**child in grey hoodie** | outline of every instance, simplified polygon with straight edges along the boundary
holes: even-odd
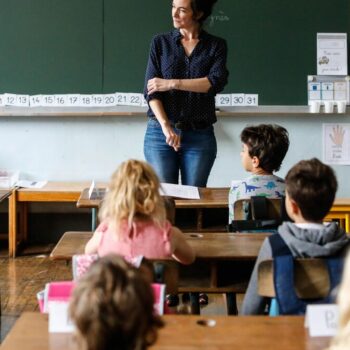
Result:
[[[333,170],[328,166],[322,163],[318,159],[314,159],[301,161],[291,168],[286,177],[286,209],[289,216],[295,223],[285,222],[278,228],[278,233],[281,237],[295,258],[320,257],[325,257],[343,255],[350,242],[344,231],[335,222],[323,224],[323,220],[329,211],[333,203],[337,189],[337,181]],[[258,295],[258,275],[257,271],[260,261],[272,259],[272,250],[268,237],[263,243],[258,256],[244,299],[242,307],[241,314],[245,315],[256,314],[263,314],[268,303],[268,299]]]

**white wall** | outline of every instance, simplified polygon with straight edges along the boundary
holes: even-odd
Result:
[[[143,140],[146,123],[146,117],[134,116],[122,117],[0,117],[1,134],[0,143],[0,168],[20,170],[23,177],[35,180],[60,180],[64,181],[95,180],[106,181],[120,162],[131,157],[143,159]],[[291,145],[281,169],[279,175],[284,176],[289,168],[299,160],[314,157],[322,158],[322,123],[350,123],[350,116],[329,116],[311,115],[309,116],[284,116],[267,118],[262,116],[251,117],[220,117],[215,127],[218,144],[218,157],[214,165],[209,181],[208,186],[229,186],[231,180],[248,176],[241,168],[239,154],[241,147],[239,136],[240,132],[247,124],[270,123],[277,123],[287,128],[290,134]],[[349,166],[334,166],[339,182],[338,197],[350,197]]]

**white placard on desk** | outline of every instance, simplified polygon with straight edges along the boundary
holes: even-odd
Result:
[[[69,317],[68,314],[69,303],[61,301],[50,301],[48,306],[49,314],[49,333],[70,333],[74,331],[75,327],[73,323]]]
[[[337,333],[339,318],[339,312],[337,304],[314,304],[309,306],[308,304],[305,317],[305,327],[309,327],[309,333],[311,337],[333,336]]]
[[[161,183],[161,187],[160,191],[161,195],[187,199],[200,199],[200,197],[198,187],[192,186],[173,184],[165,183]]]
[[[347,33],[317,33],[317,75],[348,75],[347,62]]]

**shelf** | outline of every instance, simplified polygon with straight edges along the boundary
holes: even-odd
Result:
[[[120,106],[115,107],[38,107],[31,108],[25,107],[0,107],[0,117],[107,117],[130,116],[146,116],[147,107]],[[309,106],[259,106],[257,107],[221,107],[217,113],[217,117],[244,116],[271,116],[275,115],[284,116],[306,116],[327,115],[321,109],[321,113],[313,114],[309,112]],[[350,107],[347,107],[346,114],[340,114],[334,113],[328,115],[349,116],[350,114]]]

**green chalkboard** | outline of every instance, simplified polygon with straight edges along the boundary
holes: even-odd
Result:
[[[86,93],[141,92],[144,84],[144,75],[151,38],[157,33],[168,31],[172,28],[171,13],[171,0],[154,0],[145,2],[140,0],[0,0],[0,92],[29,93]],[[225,92],[246,93],[259,93],[259,104],[270,105],[306,105],[306,75],[316,73],[316,32],[350,32],[350,0],[296,0],[292,1],[274,0],[218,0],[212,16],[205,25],[207,30],[226,39],[229,47],[228,65],[230,76]]]
[[[0,0],[0,93],[7,92],[15,93],[34,94],[45,93],[49,94],[62,93],[86,93],[102,91],[103,75],[103,8],[101,0]]]

